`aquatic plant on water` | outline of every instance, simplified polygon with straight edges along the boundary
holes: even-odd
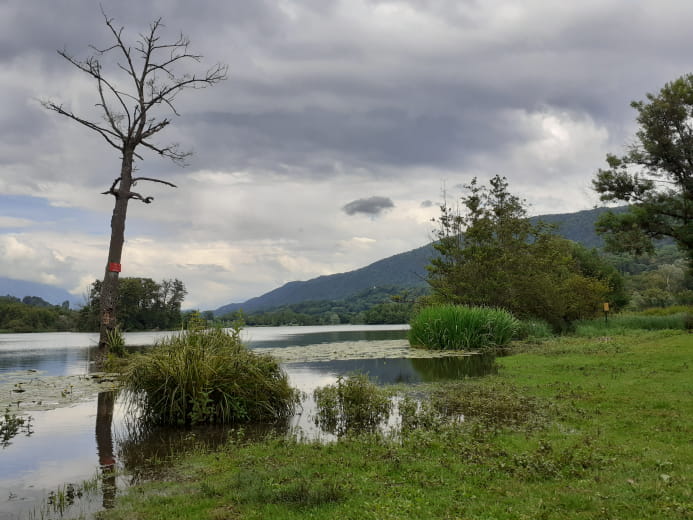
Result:
[[[119,326],[118,326],[111,330],[106,331],[106,341],[108,346],[109,352],[118,357],[123,357],[125,354],[125,339],[123,334]]]
[[[17,416],[16,414],[11,413],[9,408],[6,408],[4,414],[0,416],[0,447],[5,448],[11,444],[11,439],[22,432],[27,436],[29,436],[33,433],[31,421],[32,421],[32,417]]]
[[[316,425],[331,433],[342,435],[349,433],[358,433],[374,431],[380,423],[388,418],[393,404],[387,391],[377,386],[363,374],[352,374],[345,377],[339,377],[336,384],[317,388],[314,392],[314,398],[316,402],[317,412],[315,419]]]
[[[473,307],[453,305],[438,305],[423,308],[420,312],[416,314],[410,324],[409,341],[412,346],[443,350],[481,350],[505,346],[513,339],[520,322],[504,309],[485,307]]]
[[[299,395],[289,386],[288,377],[274,358],[253,352],[241,343],[238,328],[228,332],[222,329],[202,329],[196,328],[165,339],[148,352],[135,357],[124,377],[125,388],[129,391],[129,403],[142,411],[142,421],[153,424],[176,424],[227,423],[274,420],[292,415]]]

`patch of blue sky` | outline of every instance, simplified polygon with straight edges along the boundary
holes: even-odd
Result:
[[[56,206],[51,205],[48,200],[43,198],[19,195],[0,195],[0,224],[3,217],[7,217],[4,225],[0,226],[0,233],[7,233],[24,232],[36,229],[52,231],[57,230],[99,235],[107,234],[110,229],[110,224],[112,200],[104,198],[110,207],[104,212],[98,212],[79,208]],[[128,228],[132,231],[137,230],[137,234],[156,234],[161,232],[155,224],[128,215]]]
[[[76,208],[52,206],[49,201],[43,198],[20,195],[0,195],[0,217],[8,217],[12,219],[16,219],[24,224],[13,226],[11,222],[1,230],[5,232],[18,232],[39,227],[44,230],[60,229],[64,230],[69,229],[89,233],[102,233],[104,229],[104,222],[108,222],[107,217],[97,212]]]

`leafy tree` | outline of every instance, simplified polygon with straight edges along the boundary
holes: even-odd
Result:
[[[670,237],[688,255],[689,267],[693,270],[693,74],[688,74],[668,83],[656,94],[646,94],[647,101],[635,101],[630,104],[638,113],[637,120],[639,127],[635,141],[623,156],[607,155],[608,168],[599,170],[592,184],[604,202],[623,201],[631,204],[629,211],[622,213],[607,212],[598,220],[597,229],[604,237],[608,248],[614,251],[631,251],[638,254],[653,251],[652,240]]]
[[[49,307],[52,305],[46,301],[42,298],[37,296],[26,296],[22,299],[22,303],[32,306],[41,307]]]
[[[123,330],[142,330],[163,329],[168,330],[176,328],[181,324],[181,304],[187,292],[181,280],[163,280],[160,284],[149,278],[125,277],[119,280],[119,297],[116,310],[119,317],[119,324]],[[101,281],[97,280],[91,285],[88,303],[80,310],[78,325],[80,330],[87,331],[98,330],[99,324],[99,314],[101,293],[103,286]]]
[[[475,178],[466,188],[466,194],[460,198],[462,209],[449,207],[446,202],[442,205],[434,246],[439,254],[428,267],[433,302],[496,306],[504,308],[521,317],[536,317],[544,319],[558,329],[565,327],[573,320],[595,314],[606,297],[618,284],[619,274],[602,265],[592,254],[553,233],[550,227],[540,222],[533,224],[527,217],[524,201],[509,193],[507,179],[497,176],[490,180],[490,187],[480,186]]]
[[[185,69],[189,63],[199,62],[200,56],[189,51],[189,40],[182,35],[171,41],[163,41],[160,33],[163,27],[160,19],[151,23],[148,31],[141,34],[133,44],[127,42],[123,35],[124,28],[115,26],[113,20],[104,14],[105,21],[112,38],[112,43],[104,48],[92,47],[96,53],[82,61],[63,51],[58,51],[61,56],[96,82],[97,102],[103,121],[93,121],[58,103],[47,101],[43,103],[46,108],[71,119],[97,133],[111,146],[117,150],[121,157],[120,175],[104,193],[116,198],[111,223],[111,236],[105,273],[100,292],[99,326],[100,334],[99,346],[104,354],[108,349],[107,334],[115,329],[117,322],[118,283],[128,202],[133,199],[149,204],[154,198],[131,190],[138,182],[147,181],[156,182],[175,187],[172,183],[160,179],[133,176],[135,159],[142,160],[141,149],[148,149],[181,165],[191,153],[180,150],[177,144],[160,145],[153,138],[171,123],[171,118],[161,115],[162,109],[178,115],[174,105],[175,98],[182,90],[202,88],[225,80],[227,67],[218,64],[200,74],[191,73]],[[114,69],[107,74],[105,69],[112,64]]]

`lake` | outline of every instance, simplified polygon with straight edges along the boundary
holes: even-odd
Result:
[[[89,500],[78,500],[71,515],[86,514],[110,504],[116,489],[122,489],[144,472],[147,458],[154,455],[163,456],[192,442],[224,442],[231,428],[164,429],[143,433],[128,427],[129,413],[115,393],[90,391],[87,398],[80,398],[64,381],[83,381],[91,372],[91,362],[95,357],[98,335],[80,333],[0,334],[0,404],[12,407],[13,412],[28,410],[32,420],[0,447],[0,520],[40,517],[50,513],[45,502],[53,491],[55,504],[70,493],[69,484],[80,484],[99,475],[100,468],[118,467],[119,477],[113,477],[107,490]],[[244,341],[250,348],[272,354],[280,360],[293,386],[307,394],[297,414],[284,424],[255,426],[263,431],[272,430],[282,433],[299,431],[308,438],[330,437],[314,425],[312,392],[316,387],[334,383],[339,376],[355,372],[365,373],[379,384],[423,382],[486,374],[494,369],[493,363],[478,357],[442,355],[408,348],[406,337],[407,325],[367,326],[340,325],[308,327],[249,327],[242,332]],[[32,381],[48,386],[65,385],[65,389],[56,386],[56,391],[68,405],[52,409],[32,403],[22,389]],[[126,346],[132,349],[145,348],[172,332],[125,333]]]

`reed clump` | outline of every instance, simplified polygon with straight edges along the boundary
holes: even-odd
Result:
[[[226,424],[240,422],[269,421],[284,418],[293,414],[298,397],[297,391],[291,388],[286,374],[273,357],[253,352],[243,345],[237,329],[229,331],[221,329],[191,329],[163,340],[149,351],[134,358],[124,376],[124,386],[129,391],[130,403],[140,410],[143,421],[152,424],[170,424],[189,425],[208,423]]]
[[[507,346],[515,335],[520,322],[508,312],[502,309],[487,307],[474,307],[454,305],[438,305],[423,308],[413,319],[410,324],[409,341],[412,346],[443,350],[470,350],[475,351]]]

